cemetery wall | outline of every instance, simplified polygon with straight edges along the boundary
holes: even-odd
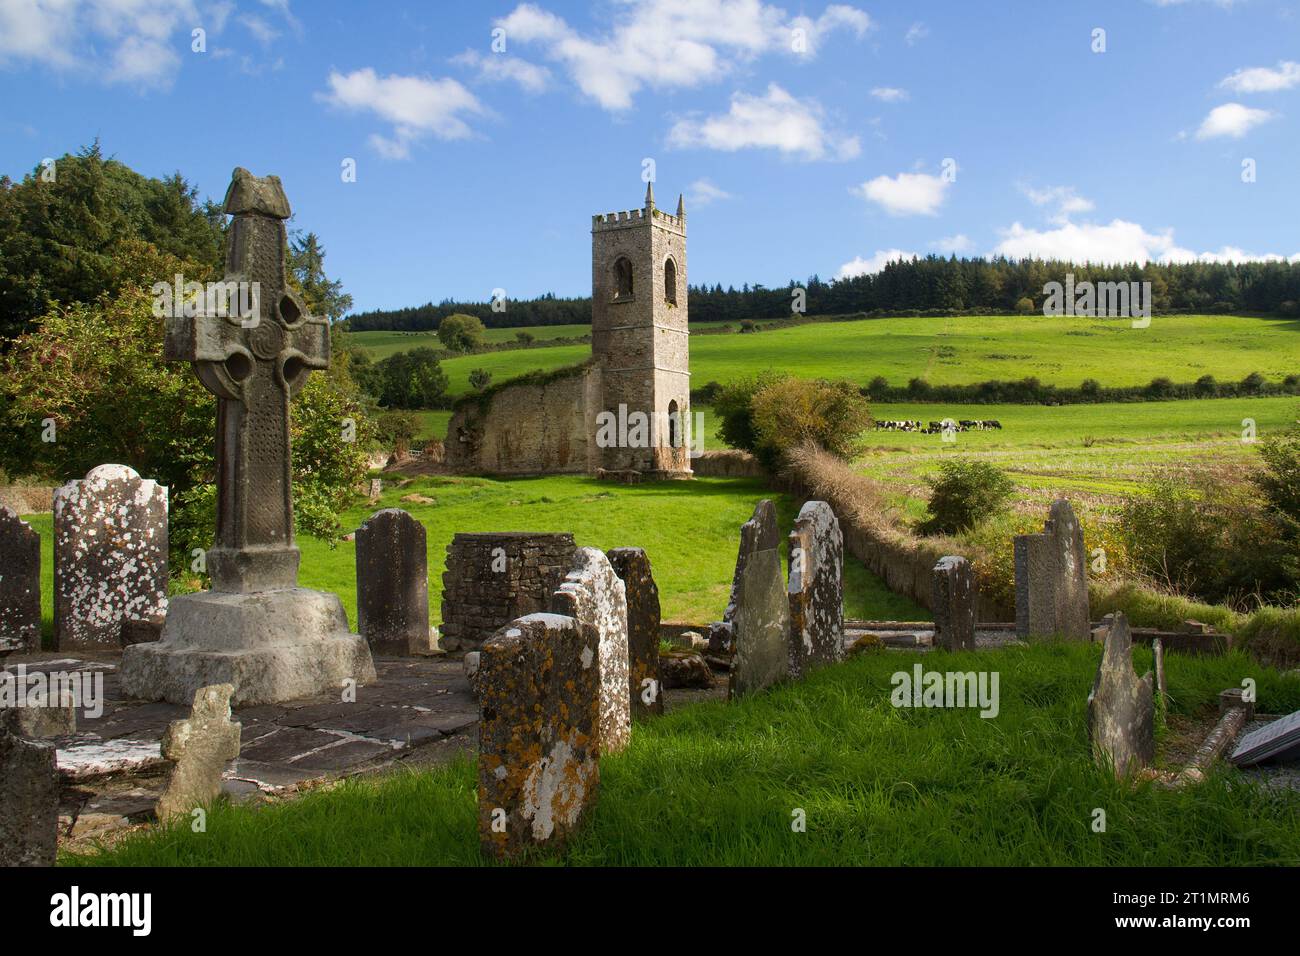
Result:
[[[816,455],[794,454],[782,478],[783,488],[801,500],[814,499],[828,501],[840,522],[846,551],[859,560],[893,592],[907,597],[928,610],[932,610],[932,572],[940,558],[952,553],[951,542],[933,542],[874,520],[860,501],[853,500],[852,490],[855,474],[849,466],[826,454]],[[1015,607],[992,601],[980,593],[976,602],[976,621],[981,622],[1007,622],[1015,619]],[[827,469],[843,470],[843,474],[827,475]]]

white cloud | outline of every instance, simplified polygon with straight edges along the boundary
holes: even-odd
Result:
[[[1056,186],[1040,189],[1022,184],[1019,189],[1037,206],[1053,206],[1052,221],[1064,222],[1073,214],[1092,211],[1095,205],[1092,201],[1079,195],[1073,186]]]
[[[1152,233],[1137,223],[1116,218],[1107,224],[1083,224],[1065,223],[1054,229],[1040,230],[1026,228],[1017,222],[1002,232],[1002,241],[993,249],[993,254],[1016,258],[1032,257],[1107,264],[1159,262],[1300,261],[1300,252],[1289,257],[1273,253],[1253,253],[1227,245],[1214,252],[1198,252],[1176,245],[1172,228]]]
[[[930,243],[931,248],[941,252],[948,252],[960,254],[970,251],[974,247],[974,243],[968,236],[959,233],[952,236],[944,237]]]
[[[747,148],[771,148],[787,155],[812,160],[827,158],[846,159],[857,156],[860,151],[859,139],[832,132],[825,127],[822,108],[814,100],[798,100],[773,82],[763,96],[734,93],[728,113],[699,119],[682,119],[675,123],[668,133],[668,146],[680,148],[699,147],[731,152]]]
[[[946,193],[951,183],[942,177],[923,173],[901,173],[894,177],[882,175],[864,183],[852,190],[855,195],[881,206],[890,216],[922,215],[935,215],[946,197]]]
[[[1272,111],[1247,107],[1238,103],[1228,103],[1213,108],[1205,118],[1196,133],[1197,139],[1205,139],[1226,136],[1234,138],[1241,138],[1252,128],[1276,117]]]
[[[370,142],[385,158],[400,159],[409,158],[411,145],[428,134],[447,140],[463,139],[473,135],[465,116],[486,114],[485,110],[471,92],[454,79],[393,75],[380,77],[372,68],[363,68],[347,74],[331,71],[328,80],[330,92],[317,94],[318,99],[344,109],[371,112],[394,125],[392,136],[371,135]]]
[[[907,260],[917,258],[916,253],[895,249],[879,250],[869,258],[856,257],[840,266],[836,278],[843,279],[866,274],[873,274],[879,272],[891,261]]]
[[[894,102],[905,101],[910,97],[908,93],[905,89],[890,87],[875,87],[870,92],[873,97],[884,102]]]
[[[1239,93],[1274,92],[1289,89],[1300,84],[1300,63],[1292,61],[1280,61],[1276,69],[1264,67],[1240,68],[1219,82],[1219,86]]]
[[[529,2],[494,22],[505,31],[506,42],[539,46],[547,58],[561,64],[581,92],[609,111],[629,109],[635,95],[646,86],[657,89],[690,88],[717,81],[740,65],[770,54],[796,55],[794,30],[803,29],[807,50],[801,55],[814,56],[818,45],[834,32],[843,29],[860,36],[870,28],[871,20],[864,12],[845,5],[830,5],[816,21],[804,16],[791,18],[783,9],[755,0],[645,0],[617,4],[613,28],[602,35],[580,33],[562,18]]]
[[[199,19],[193,0],[0,0],[0,65],[30,62],[57,69],[139,86],[168,86],[180,65],[180,50],[188,50],[188,44],[174,35],[182,29],[186,35]]]
[[[702,178],[693,182],[687,189],[687,202],[691,207],[705,206],[717,201],[728,200],[734,198],[730,193],[718,187],[708,180]]]
[[[469,49],[453,58],[450,62],[476,69],[478,79],[488,82],[510,81],[516,84],[527,93],[535,94],[544,91],[550,83],[551,73],[547,68],[519,58],[494,53],[486,56],[473,49]]]
[[[917,21],[910,26],[905,35],[905,41],[909,46],[914,44],[920,40],[928,37],[930,32],[928,27],[924,22]]]

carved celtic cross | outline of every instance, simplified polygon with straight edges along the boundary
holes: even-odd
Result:
[[[301,298],[288,287],[286,276],[287,240],[284,222],[292,214],[278,176],[259,178],[238,167],[225,197],[224,212],[234,217],[229,233],[225,282],[249,283],[254,291],[255,315],[200,315],[190,318],[168,318],[164,354],[169,361],[190,361],[205,387],[218,396],[217,521],[215,545],[206,556],[214,591],[247,592],[296,587],[299,553],[294,543],[290,454],[290,399],[302,389],[311,370],[328,368],[330,355],[328,319],[309,315]]]

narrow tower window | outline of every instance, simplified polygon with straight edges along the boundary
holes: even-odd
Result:
[[[677,305],[677,298],[676,294],[677,284],[677,272],[674,260],[670,257],[665,261],[664,274],[664,288],[666,302],[673,305]]]
[[[619,299],[631,298],[633,291],[633,272],[631,262],[625,257],[619,257],[614,264],[615,293],[614,298]]]
[[[680,447],[679,428],[679,407],[676,401],[674,400],[669,403],[668,416],[669,442],[669,447],[674,448]]]

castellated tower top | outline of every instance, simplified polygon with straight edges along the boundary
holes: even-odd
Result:
[[[685,236],[686,230],[686,216],[684,206],[684,197],[679,193],[676,215],[671,215],[656,207],[652,183],[647,183],[645,207],[637,209],[593,215],[593,232],[614,229],[642,226],[649,222]]]

